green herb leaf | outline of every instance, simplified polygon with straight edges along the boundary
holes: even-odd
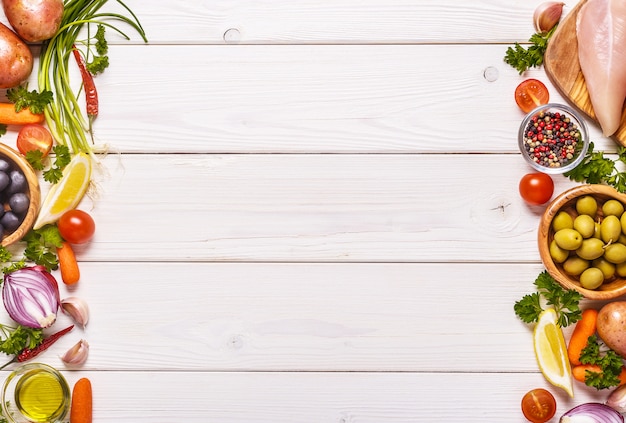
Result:
[[[31,166],[36,170],[43,170],[44,166],[43,159],[44,161],[43,152],[37,149],[26,152],[25,157]]]
[[[27,83],[7,90],[6,95],[8,100],[15,105],[15,109],[17,112],[27,108],[33,113],[38,114],[43,113],[45,108],[53,99],[53,92],[45,90],[40,93],[35,90],[29,92]]]
[[[538,67],[542,65],[545,52],[546,52],[549,40],[553,34],[557,26],[554,26],[548,33],[544,34],[536,33],[531,36],[529,40],[531,44],[528,48],[524,48],[521,44],[515,42],[513,47],[509,47],[506,51],[504,61],[516,69],[520,75],[529,68],[534,67]]]
[[[23,241],[27,243],[24,251],[24,255],[27,259],[45,267],[49,271],[58,269],[58,258],[56,254],[56,248],[62,245],[63,240],[56,225],[47,225],[39,229],[30,231],[24,236]]]
[[[558,317],[558,323],[561,327],[565,327],[580,320],[582,316],[582,312],[579,307],[579,303],[582,298],[581,294],[574,290],[567,290],[562,287],[551,277],[546,270],[539,274],[534,283],[537,289],[536,293],[530,294],[525,296],[514,304],[514,310],[516,314],[523,322],[528,323],[536,322],[543,309],[541,302],[542,298],[545,299],[546,303],[554,308]]]
[[[600,372],[587,371],[585,377],[585,384],[589,386],[594,387],[599,390],[618,386],[620,383],[619,375],[621,374],[624,364],[622,359],[614,350],[609,350],[602,352],[596,335],[593,335],[588,338],[587,346],[581,351],[580,360],[582,364],[590,364],[599,366],[601,370]]]
[[[613,187],[619,192],[626,193],[626,172],[618,171],[617,162],[626,163],[626,148],[620,146],[618,149],[618,158],[614,160],[608,157],[605,157],[603,152],[599,151],[594,151],[594,143],[590,142],[587,152],[583,160],[578,166],[563,174],[570,179],[577,182],[586,182],[590,184],[605,184]]]
[[[0,136],[5,135],[7,131],[7,125],[5,124],[0,124]]]
[[[64,145],[58,144],[53,147],[53,151],[55,155],[55,158],[53,166],[43,172],[43,176],[44,180],[53,184],[57,183],[61,179],[62,175],[62,170],[70,163],[71,159],[69,148]]]
[[[39,329],[31,328],[20,325],[13,327],[1,324],[0,325],[0,330],[3,336],[0,339],[0,352],[10,355],[19,354],[24,348],[33,348],[39,345],[43,340],[43,330]]]

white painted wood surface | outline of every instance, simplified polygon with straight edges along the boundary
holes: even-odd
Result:
[[[83,275],[76,291],[61,290],[87,299],[93,314],[88,327],[63,339],[40,360],[64,369],[58,355],[83,336],[91,343],[91,355],[84,368],[63,371],[71,382],[88,375],[94,384],[94,422],[260,422],[275,423],[524,422],[519,405],[525,391],[544,386],[556,394],[560,413],[581,402],[604,399],[604,394],[578,387],[573,400],[548,384],[536,367],[529,328],[515,317],[512,303],[533,290],[533,281],[542,270],[536,244],[536,230],[543,207],[527,207],[516,192],[519,178],[530,170],[517,152],[516,136],[522,113],[513,102],[514,87],[528,76],[547,82],[554,101],[562,101],[540,68],[521,76],[501,60],[509,44],[526,41],[532,33],[532,11],[541,1],[464,0],[218,1],[187,0],[183,2],[127,2],[143,23],[150,42],[111,40],[111,67],[97,79],[102,111],[96,123],[98,141],[109,148],[98,177],[97,195],[80,206],[92,212],[99,228],[92,243],[77,249]],[[592,137],[598,149],[615,152],[615,145],[591,125]],[[575,183],[556,177],[557,194]],[[14,146],[16,132],[14,127],[1,141]]]

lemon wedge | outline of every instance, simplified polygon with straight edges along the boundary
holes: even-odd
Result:
[[[33,228],[38,229],[47,224],[54,223],[67,211],[76,208],[88,189],[91,180],[92,164],[91,158],[86,154],[81,152],[73,156],[69,164],[63,170],[62,178],[55,184],[51,188],[43,202],[36,221]]]
[[[533,332],[533,340],[536,357],[539,367],[546,379],[555,386],[564,389],[570,397],[574,397],[573,388],[573,380],[564,337],[561,327],[557,324],[558,320],[556,312],[553,308],[548,308],[541,313]]]

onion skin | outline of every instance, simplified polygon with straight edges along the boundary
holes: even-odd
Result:
[[[5,308],[10,317],[19,324],[33,328],[46,328],[51,326],[56,320],[58,310],[60,306],[60,295],[56,279],[43,266],[35,266],[31,267],[25,267],[4,275],[4,282],[2,288],[2,297]]]
[[[561,423],[624,423],[624,417],[614,409],[607,405],[600,403],[583,403],[571,409],[562,415],[559,421]]]

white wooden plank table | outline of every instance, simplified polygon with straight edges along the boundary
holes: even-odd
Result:
[[[502,61],[508,44],[527,41],[532,32],[532,13],[540,1],[463,0],[210,1],[127,1],[145,27],[149,41],[110,39],[111,67],[97,79],[102,108],[95,126],[98,143],[108,151],[97,174],[97,195],[80,204],[96,218],[97,233],[91,244],[76,249],[83,276],[75,293],[89,302],[93,316],[85,332],[66,337],[40,360],[62,369],[70,382],[87,375],[94,386],[94,422],[259,422],[276,423],[525,422],[518,405],[525,391],[544,386],[556,394],[560,414],[578,403],[604,399],[604,394],[578,387],[574,400],[547,383],[537,368],[531,344],[531,330],[514,316],[513,303],[533,290],[532,282],[542,270],[536,243],[536,230],[543,207],[527,207],[516,190],[520,177],[530,171],[517,150],[516,133],[523,114],[512,99],[516,84],[531,76],[545,81],[555,101],[563,101],[540,68],[521,75]],[[92,345],[88,362],[78,370],[65,369],[57,356],[83,335]],[[591,132],[596,148],[614,153],[616,145],[592,125]],[[561,177],[555,177],[557,193],[576,184]],[[16,134],[11,130],[1,141],[13,146]],[[568,0],[565,13],[576,4]]]

